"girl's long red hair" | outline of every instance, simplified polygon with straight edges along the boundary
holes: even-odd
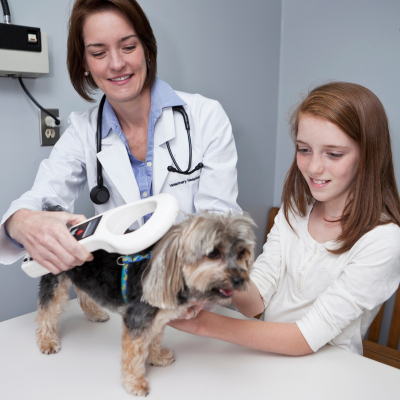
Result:
[[[294,111],[290,117],[291,133],[294,140],[297,136],[300,117],[306,114],[325,119],[335,124],[360,145],[360,160],[355,183],[349,194],[349,198],[340,221],[342,226],[342,233],[337,239],[339,247],[331,252],[335,254],[341,254],[351,249],[354,244],[367,232],[380,225],[392,222],[400,226],[400,200],[395,178],[392,155],[388,120],[382,103],[371,91],[360,85],[342,82],[332,82],[313,89]],[[313,199],[307,183],[298,168],[295,154],[293,162],[286,176],[282,197],[285,218],[289,223],[289,211],[300,216],[305,216],[308,205],[312,203]]]

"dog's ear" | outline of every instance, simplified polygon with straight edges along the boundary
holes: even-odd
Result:
[[[255,235],[252,227],[257,225],[255,223],[248,213],[244,212],[241,216],[240,214],[229,215],[225,218],[230,218],[231,225],[237,237],[241,238],[243,243],[245,243],[247,252],[249,253],[249,257],[247,257],[246,261],[246,265],[249,273],[254,262],[255,256],[255,243],[256,245]]]
[[[157,308],[166,309],[172,309],[177,307],[177,299],[178,293],[184,290],[184,282],[182,273],[183,267],[183,253],[181,248],[182,238],[182,226],[176,225],[170,229],[157,245],[152,255],[149,269],[143,279],[143,291],[142,300]]]

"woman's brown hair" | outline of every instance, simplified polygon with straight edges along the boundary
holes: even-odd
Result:
[[[145,14],[139,5],[135,0],[76,0],[73,6],[69,22],[69,32],[67,44],[67,66],[72,84],[81,97],[90,102],[95,101],[91,96],[98,87],[93,79],[91,75],[84,76],[85,55],[83,37],[83,24],[88,15],[98,12],[117,9],[125,15],[132,24],[144,48],[146,57],[149,61],[147,75],[143,88],[151,88],[156,78],[157,68],[157,43],[150,24]]]
[[[298,131],[299,121],[302,116],[309,115],[325,119],[335,124],[360,145],[360,157],[357,175],[341,218],[342,234],[337,238],[338,248],[330,251],[335,254],[341,254],[351,249],[354,244],[366,233],[378,226],[392,222],[400,226],[400,200],[396,183],[393,164],[388,120],[383,106],[379,99],[368,89],[360,85],[342,82],[333,82],[314,88],[297,107],[291,116],[290,121],[292,139],[296,139]],[[286,177],[282,197],[285,218],[289,223],[289,211],[302,216],[306,216],[307,206],[311,204],[313,199],[307,183],[297,166],[296,154]]]

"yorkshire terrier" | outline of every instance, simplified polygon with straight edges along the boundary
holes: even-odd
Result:
[[[190,215],[170,229],[165,236],[152,247],[150,259],[141,252],[143,259],[126,267],[127,274],[125,291],[121,290],[121,255],[109,253],[101,250],[94,252],[94,260],[57,275],[47,274],[41,278],[39,296],[37,321],[39,326],[36,333],[37,343],[42,353],[47,354],[57,353],[60,349],[58,329],[58,320],[68,299],[69,285],[74,284],[80,306],[90,321],[105,322],[110,317],[101,307],[120,313],[123,319],[122,350],[122,381],[128,393],[145,397],[149,392],[149,386],[145,376],[145,359],[152,365],[166,367],[175,361],[172,351],[160,347],[165,327],[168,322],[181,316],[186,312],[190,302],[201,302],[206,300],[224,306],[229,304],[234,290],[246,290],[249,279],[249,273],[254,257],[255,238],[252,230],[253,220],[245,215],[204,212],[198,215]]]

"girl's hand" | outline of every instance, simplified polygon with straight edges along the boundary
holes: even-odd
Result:
[[[15,212],[7,221],[7,229],[11,237],[18,242],[22,244],[34,260],[54,274],[57,274],[83,264],[84,262],[93,260],[93,255],[84,248],[70,233],[67,226],[75,225],[86,220],[86,216],[72,214],[65,212],[56,212],[34,211],[22,209]]]
[[[205,300],[201,302],[190,302],[187,309],[185,311],[178,319],[179,320],[188,320],[196,317],[198,313],[202,310],[206,302],[206,300]]]
[[[168,325],[175,329],[188,333],[198,335],[202,335],[201,330],[207,317],[210,312],[203,310],[201,310],[195,318],[183,319],[178,319],[170,321]],[[192,314],[193,316],[193,311]]]

